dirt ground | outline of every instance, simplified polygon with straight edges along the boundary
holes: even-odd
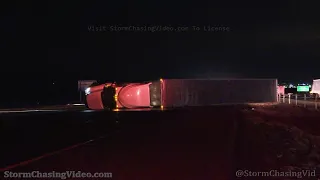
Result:
[[[306,170],[315,170],[317,174],[318,178],[320,178],[320,112],[315,110],[295,106],[283,105],[256,105],[243,110],[244,119],[239,122],[238,131],[239,136],[238,139],[238,143],[246,143],[246,148],[239,149],[236,151],[240,157],[239,160],[238,167],[243,169],[260,170],[276,169],[286,171],[291,170],[295,171]],[[244,146],[236,146],[240,148]]]

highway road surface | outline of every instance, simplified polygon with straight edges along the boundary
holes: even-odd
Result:
[[[236,135],[235,126],[236,120],[239,116],[239,111],[227,108],[217,108],[213,111],[205,108],[200,108],[197,112],[185,110],[173,111],[135,111],[113,112],[102,111],[91,113],[70,112],[50,113],[33,113],[3,114],[1,123],[5,126],[4,133],[6,138],[3,142],[4,151],[1,164],[1,171],[28,171],[35,170],[48,171],[52,170],[59,171],[71,169],[90,172],[112,172],[114,179],[191,179],[209,179],[215,178],[229,180],[237,164],[235,160],[234,148]],[[216,113],[214,117],[208,115],[212,112]]]
[[[1,171],[12,171],[23,172],[36,170],[46,172],[54,170],[60,172],[68,170],[87,172],[111,172],[113,179],[137,179],[141,180],[158,179],[212,179],[227,180],[234,179],[236,170],[248,168],[252,170],[262,170],[266,167],[261,162],[264,158],[256,158],[250,159],[250,157],[263,157],[264,148],[248,144],[248,138],[252,137],[247,131],[241,130],[246,125],[242,111],[248,106],[217,106],[213,107],[201,107],[193,109],[183,109],[168,111],[100,111],[83,110],[77,111],[48,111],[41,113],[1,113],[2,138]]]
[[[0,109],[0,114],[7,113],[25,113],[42,112],[55,112],[72,111],[78,111],[85,110],[87,109],[84,104],[67,104],[65,105],[45,106],[41,106],[32,108],[18,108],[4,109]]]

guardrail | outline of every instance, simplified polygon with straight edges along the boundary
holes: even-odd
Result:
[[[300,96],[296,94],[288,94],[282,95],[284,94],[278,94],[277,101],[280,103],[289,104],[298,106],[302,106],[306,108],[313,108],[317,110],[320,110],[320,100],[319,95],[317,95],[314,97],[308,97],[307,95],[301,96]]]

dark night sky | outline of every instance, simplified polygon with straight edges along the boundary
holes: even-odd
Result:
[[[75,1],[62,4],[56,1],[47,2],[43,4],[46,8],[27,2],[22,2],[18,4],[11,4],[4,8],[1,18],[3,32],[1,40],[2,58],[1,70],[2,78],[13,86],[17,80],[26,84],[39,83],[33,89],[51,89],[51,81],[60,81],[62,87],[69,89],[74,86],[76,79],[94,79],[124,81],[157,79],[161,77],[168,78],[201,77],[269,77],[292,81],[320,78],[320,12],[317,4],[299,1],[284,1],[273,3],[242,1],[219,3],[210,1],[206,2],[186,1],[180,2],[158,1],[91,1],[81,2]],[[89,32],[88,27],[93,25],[100,26],[140,26],[149,25],[178,27],[187,25],[191,30],[191,26],[223,26],[231,28],[229,32],[207,32],[203,31],[171,32],[111,32],[107,30],[102,32]]]

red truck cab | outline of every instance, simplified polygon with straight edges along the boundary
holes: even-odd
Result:
[[[86,104],[88,108],[93,109],[104,109],[104,106],[102,101],[101,94],[102,93],[105,86],[104,84],[96,86],[90,87],[89,87],[85,90],[86,98]]]
[[[86,90],[86,101],[88,108],[97,110],[104,109],[127,108],[148,108],[162,105],[160,104],[160,96],[155,96],[154,90],[160,94],[159,83],[156,89],[154,83],[150,82],[145,83],[134,83],[118,84],[108,83],[96,86],[90,87]]]
[[[117,108],[136,108],[151,107],[150,102],[150,94],[149,87],[151,83],[142,84],[140,83],[131,83],[121,87],[117,87],[116,90],[116,96]]]

